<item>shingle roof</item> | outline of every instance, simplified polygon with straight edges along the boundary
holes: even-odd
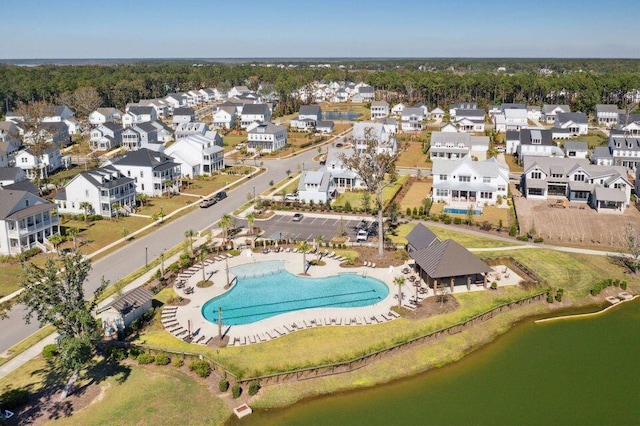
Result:
[[[167,162],[172,163],[175,167],[177,164],[173,163],[172,159],[165,154],[144,148],[142,148],[136,151],[132,151],[127,153],[113,162],[114,165],[123,165],[155,168],[160,165]]]
[[[584,141],[565,141],[564,146],[565,150],[587,151],[588,149],[588,143]]]
[[[316,105],[302,105],[299,110],[299,114],[302,115],[314,115],[318,116],[321,114],[321,110],[320,106]]]
[[[579,112],[575,112],[573,113],[570,112],[566,113],[559,113],[555,116],[558,123],[564,123],[570,121],[581,124],[588,124],[588,119],[585,113]]]
[[[242,110],[242,115],[247,115],[252,114],[250,115],[268,114],[268,106],[265,104],[245,104]]]
[[[132,290],[115,299],[115,300],[99,309],[97,312],[100,313],[110,308],[113,308],[124,315],[137,308],[143,305],[151,299],[153,298],[153,294],[141,286],[137,288]]]
[[[180,108],[175,108],[173,111],[173,116],[195,116],[195,112],[192,108],[186,107],[178,107]]]

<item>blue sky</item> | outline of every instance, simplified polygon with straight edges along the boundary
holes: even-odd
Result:
[[[20,0],[3,7],[3,23],[0,27],[0,58],[141,58],[314,57],[613,57],[640,58],[640,40],[637,35],[637,19],[640,14],[640,0],[633,0],[477,1],[471,0],[441,1],[338,1],[330,0],[309,2],[282,0],[225,2],[213,0],[170,1],[166,0],[116,0],[97,2],[82,0]]]

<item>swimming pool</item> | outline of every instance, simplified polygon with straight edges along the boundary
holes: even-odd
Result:
[[[455,214],[464,215],[468,214],[468,209],[456,208],[448,207],[444,207],[443,212],[447,214]],[[480,215],[482,214],[482,210],[473,209],[473,214],[476,215]]]
[[[218,308],[222,307],[222,323],[226,325],[240,325],[250,323],[281,314],[298,310],[322,307],[361,307],[377,303],[387,297],[390,289],[382,282],[373,278],[349,273],[323,278],[303,278],[283,270],[279,270],[265,276],[238,278],[237,284],[228,292],[210,300],[204,304],[201,311],[207,321],[218,324]],[[260,263],[251,264],[255,271],[261,270]],[[250,268],[244,265],[246,272]]]

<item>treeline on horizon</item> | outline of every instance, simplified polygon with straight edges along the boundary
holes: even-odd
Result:
[[[284,104],[296,104],[291,98],[291,93],[316,81],[363,81],[380,90],[389,101],[408,100],[442,107],[461,101],[476,101],[482,106],[507,102],[514,102],[541,105],[545,103],[568,103],[574,111],[592,112],[597,103],[622,103],[624,94],[634,89],[640,89],[640,61],[620,59],[605,60],[591,59],[544,60],[466,59],[403,60],[340,61],[347,68],[285,68],[258,66],[247,64],[209,64],[194,66],[190,63],[158,62],[103,66],[98,65],[72,66],[45,65],[33,67],[0,65],[0,107],[3,114],[14,109],[22,102],[45,100],[54,103],[64,94],[83,87],[96,88],[103,101],[103,106],[113,106],[123,109],[126,104],[143,99],[163,97],[168,93],[210,87],[230,88],[236,85],[246,85],[255,90],[260,83],[271,83]],[[542,68],[554,71],[550,76],[537,72]],[[506,67],[506,72],[496,72],[497,67]],[[417,70],[421,65],[427,70]]]

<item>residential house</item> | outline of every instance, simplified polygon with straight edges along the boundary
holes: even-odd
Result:
[[[332,175],[329,171],[322,171],[303,171],[301,174],[298,187],[298,200],[308,203],[312,202],[317,203],[325,203],[335,198],[337,193]]]
[[[624,133],[625,135],[634,136],[640,136],[640,114],[626,114],[620,113],[617,126],[617,130]]]
[[[183,93],[169,93],[164,99],[168,106],[168,111],[169,115],[173,115],[173,110],[177,108],[188,107],[187,96]]]
[[[524,157],[529,156],[549,157],[554,156],[564,157],[564,152],[553,142],[551,130],[535,129],[522,129],[519,133],[519,139],[516,148],[516,154],[521,162]]]
[[[27,149],[19,151],[15,156],[15,165],[24,170],[29,179],[35,179],[38,175],[40,179],[45,178],[55,171],[62,168],[70,165],[69,157],[64,157],[61,155],[60,148],[55,145],[51,144],[46,146],[40,155],[36,155],[35,147],[28,147]]]
[[[478,106],[476,102],[463,102],[459,103],[450,105],[449,110],[449,115],[452,120],[456,118],[458,110],[474,110],[478,108]]]
[[[445,112],[441,108],[437,107],[435,109],[431,110],[429,114],[429,118],[432,120],[443,120]]]
[[[109,218],[122,213],[127,214],[135,210],[136,200],[136,187],[133,178],[124,176],[118,169],[111,165],[98,168],[83,172],[77,175],[56,194],[55,199],[59,212],[63,213],[80,214],[85,213],[83,203],[88,203],[92,206],[86,213],[99,215]]]
[[[16,167],[4,167],[0,167],[0,188],[7,187],[5,186],[10,185],[27,180],[26,174],[22,168]]]
[[[152,107],[156,111],[156,115],[157,119],[163,119],[168,117],[171,115],[172,109],[171,105],[163,99],[141,99],[138,103],[132,104],[127,104],[127,110],[132,106],[147,106]]]
[[[178,108],[174,108],[172,122],[174,129],[180,124],[185,123],[190,123],[195,121],[195,112],[193,108],[187,107],[180,107]]]
[[[580,158],[584,159],[588,158],[588,143],[584,141],[566,141],[564,145],[565,156],[572,158]]]
[[[375,91],[374,87],[370,86],[360,86],[355,93],[351,97],[352,102],[358,103],[362,103],[371,102],[375,99]]]
[[[385,101],[372,101],[371,104],[371,119],[373,120],[385,118],[389,116],[389,103]]]
[[[263,123],[268,122],[271,118],[271,112],[267,104],[245,104],[242,110],[240,126],[243,128],[246,128],[253,123]]]
[[[120,125],[114,122],[106,122],[99,125],[91,130],[89,143],[91,149],[102,151],[108,151],[121,145],[123,129]]]
[[[429,110],[427,105],[421,102],[418,102],[411,107],[416,108],[420,108],[423,110],[423,114],[425,118],[429,117]]]
[[[591,161],[593,164],[600,165],[610,166],[614,165],[614,161],[609,146],[598,146],[593,149],[591,157]]]
[[[20,132],[24,132],[23,139],[25,144],[32,144],[44,142],[44,143],[55,144],[62,147],[66,147],[72,142],[68,130],[68,126],[63,122],[51,121],[49,122],[41,122],[37,129],[30,129],[26,131],[20,130],[20,126],[18,126]]]
[[[356,151],[359,153],[365,152],[369,148],[368,143],[369,139],[375,141],[377,145],[377,152],[386,151],[391,154],[395,153],[397,149],[397,140],[394,134],[388,132],[382,123],[374,122],[356,122],[353,127],[352,134],[352,138]]]
[[[224,150],[222,147],[222,139],[219,134],[215,133],[213,137],[208,137],[201,135],[192,135],[179,139],[173,144],[166,149],[165,154],[173,158],[174,161],[180,165],[180,172],[183,177],[193,177],[205,175],[209,175],[224,168]]]
[[[104,330],[105,336],[114,336],[131,324],[135,320],[139,318],[152,308],[152,302],[153,294],[143,287],[138,287],[123,294],[107,304],[98,308],[96,312]]]
[[[0,193],[0,255],[17,255],[33,248],[37,247],[46,252],[52,245],[46,241],[49,236],[59,233],[59,218],[54,204],[28,191],[9,189],[2,189]]]
[[[21,129],[14,122],[10,121],[0,121],[0,142],[5,142],[9,143],[18,149],[22,146],[22,142],[19,136],[21,136]]]
[[[348,101],[349,99],[349,94],[343,87],[335,92],[335,95],[331,98],[331,102],[334,103],[343,103]]]
[[[185,94],[187,98],[187,103],[188,107],[194,107],[199,105],[203,103],[203,99],[202,94],[198,91],[191,90],[186,93]],[[174,114],[175,116],[175,112],[174,110]]]
[[[406,106],[402,103],[397,103],[399,104],[394,105],[391,110],[392,115],[401,116],[402,113],[405,107]]]
[[[633,171],[637,169],[638,163],[640,163],[640,137],[635,136],[611,135],[608,146],[612,156],[614,164],[617,166],[621,166],[626,167],[629,171]]]
[[[424,111],[422,108],[406,107],[402,110],[401,119],[401,130],[404,132],[418,132],[422,131],[423,127],[424,115]]]
[[[316,131],[320,133],[327,134],[332,133],[334,130],[334,122],[332,121],[327,121],[321,120],[316,123]]]
[[[527,118],[530,120],[537,122],[541,119],[542,111],[540,106],[528,106],[526,107],[527,113]]]
[[[605,104],[597,104],[595,107],[596,120],[598,124],[608,126],[614,126],[617,124],[620,111],[617,105]]]
[[[200,95],[203,102],[207,103],[211,103],[216,101],[217,99],[218,101],[216,90],[212,88],[204,88],[199,90]]]
[[[243,94],[250,93],[251,91],[250,89],[245,86],[234,86],[233,88],[228,91],[228,98],[235,97],[239,96]]]
[[[429,153],[431,160],[441,159],[456,160],[468,157],[473,157],[481,159],[486,158],[486,153],[489,147],[489,137],[485,136],[473,136],[468,133],[432,132]]]
[[[221,106],[213,115],[213,126],[216,128],[222,128],[229,129],[235,124],[236,116],[236,110],[234,106]]]
[[[157,120],[157,115],[156,111],[153,107],[149,106],[131,106],[127,111],[122,117],[122,123],[125,128],[131,127],[137,124],[153,121]]]
[[[454,124],[450,122],[447,123],[440,127],[440,132],[449,133],[458,133],[460,132],[457,126]]]
[[[311,130],[312,131],[316,129],[318,121],[322,120],[322,111],[319,105],[302,105],[299,111],[298,116],[291,120],[291,128],[301,130],[307,131]]]
[[[541,120],[547,123],[554,123],[557,113],[570,113],[571,111],[569,105],[564,105],[546,104],[542,106]]]
[[[546,199],[551,196],[566,197],[571,201],[587,203],[598,212],[608,211],[623,212],[629,205],[632,186],[627,177],[627,171],[624,167],[596,165],[590,164],[588,159],[564,158],[525,157],[521,186],[523,195],[528,198]]]
[[[149,122],[157,131],[157,140],[159,144],[163,144],[169,142],[173,139],[173,133],[170,127],[169,127],[161,121],[157,120]]]
[[[14,163],[14,157],[18,150],[20,149],[10,142],[6,141],[0,141],[0,168],[5,168]]]
[[[496,204],[498,197],[502,198],[508,196],[509,171],[508,167],[501,165],[494,157],[483,161],[473,161],[468,155],[461,159],[446,161],[440,158],[433,161],[432,173],[433,177],[432,198],[434,202],[442,201],[448,204],[455,204],[464,206],[471,205],[475,208],[481,208],[486,204],[492,205]]]
[[[363,184],[359,176],[355,171],[348,169],[344,163],[343,158],[348,158],[354,156],[356,151],[352,148],[341,149],[330,147],[327,151],[325,166],[320,168],[319,171],[327,171],[330,173],[333,180],[333,185],[338,191],[343,192],[347,190],[358,189],[363,188]]]
[[[465,132],[484,132],[485,128],[485,109],[463,109],[459,108],[456,109],[455,122],[459,130]]]
[[[143,122],[127,128],[122,133],[122,145],[125,150],[136,150],[142,148],[147,148],[156,151],[163,151],[163,144],[158,139],[158,128],[149,122]]]
[[[74,117],[74,113],[66,106],[53,106],[51,109],[51,115],[42,118],[42,123],[51,122],[63,122]]]
[[[569,131],[571,135],[575,136],[580,135],[586,135],[588,132],[588,119],[585,113],[579,112],[573,113],[557,113],[555,118],[554,127],[560,129],[565,129]]]
[[[507,131],[512,130],[519,131],[520,129],[528,127],[528,121],[527,110],[523,108],[509,108],[498,114],[494,118],[495,127],[494,128],[497,132],[504,133]]]
[[[378,122],[382,123],[385,131],[387,133],[395,135],[398,131],[398,126],[397,119],[392,117],[386,117],[378,120],[380,121]]]
[[[489,273],[493,271],[490,267],[465,248],[451,239],[442,241],[431,231],[419,222],[407,236],[407,252],[410,258],[414,260],[414,265],[420,280],[424,281],[428,287],[432,287],[435,294],[439,292],[438,287],[448,286],[451,292],[455,291],[456,286],[466,286],[468,291],[477,286],[487,288]]]
[[[103,166],[111,165],[120,171],[124,176],[133,178],[136,186],[136,192],[144,194],[151,197],[159,197],[165,194],[179,193],[178,180],[180,176],[180,165],[171,158],[163,153],[144,148],[135,150],[118,157],[108,160]]]
[[[261,123],[252,129],[248,131],[247,152],[254,152],[259,151],[263,153],[271,153],[284,148],[287,142],[287,131],[286,127],[276,125],[270,122]]]
[[[122,118],[122,114],[117,108],[109,107],[105,107],[103,108],[99,108],[91,113],[90,113],[88,118],[89,122],[92,126],[97,126],[101,124],[108,123],[112,123],[119,122]]]
[[[176,140],[187,137],[193,135],[204,135],[210,130],[208,125],[206,123],[198,122],[186,122],[177,125],[174,133]]]

